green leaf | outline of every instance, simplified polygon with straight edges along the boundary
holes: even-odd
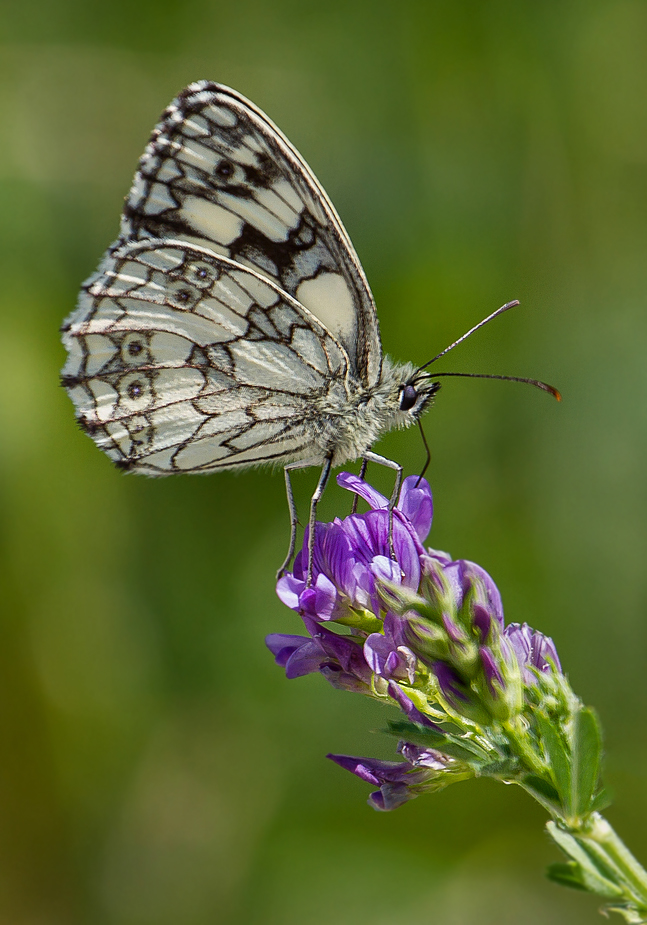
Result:
[[[559,794],[555,788],[548,781],[534,775],[527,775],[522,778],[521,783],[524,787],[530,791],[534,791],[546,800],[559,805],[560,799]]]
[[[602,810],[609,806],[612,802],[613,797],[613,793],[606,788],[602,788],[591,802],[590,808],[590,812],[594,812]]]
[[[568,747],[560,730],[543,712],[538,711],[535,715],[541,738],[553,778],[563,807],[567,816],[571,816],[573,812],[572,801],[572,783],[571,758]]]
[[[557,862],[548,866],[546,870],[546,876],[553,881],[563,886],[589,892],[587,886],[582,882],[580,868],[576,861],[564,862]]]
[[[645,916],[645,911],[638,908],[632,903],[623,903],[621,904],[611,904],[605,905],[601,911],[605,914],[609,912],[614,912],[620,915],[631,925],[643,925],[647,920]]]
[[[559,827],[552,821],[547,823],[546,828],[553,839],[561,849],[571,860],[564,866],[569,868],[569,877],[571,882],[565,885],[573,886],[573,879],[577,880],[586,891],[609,899],[618,898],[625,894],[624,888],[608,878],[608,871],[603,869],[596,863],[596,859],[589,854],[579,839]],[[552,875],[556,865],[552,865],[546,874],[552,879],[556,879]]]
[[[575,714],[572,742],[572,811],[577,816],[582,816],[591,811],[592,803],[598,783],[602,745],[600,725],[594,712],[589,708],[582,708]]]

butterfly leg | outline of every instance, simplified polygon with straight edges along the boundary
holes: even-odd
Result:
[[[363,456],[359,474],[359,478],[364,480],[368,465],[368,460]],[[355,514],[357,511],[358,503],[359,499],[359,495],[355,494],[353,500],[351,511],[351,514]]]
[[[322,496],[328,481],[331,469],[331,457],[327,457],[323,464],[320,475],[319,480],[311,499],[309,522],[308,553],[308,565],[306,587],[310,588],[312,581],[312,575],[314,552],[315,538],[316,516],[317,505]]]
[[[295,503],[290,476],[289,472],[319,464],[319,460],[306,460],[289,464],[284,467],[284,472],[286,488],[286,493],[290,518],[290,525],[291,529],[288,553],[283,563],[277,573],[277,581],[286,572],[294,554],[296,544],[296,540],[298,521],[298,516]]]
[[[396,462],[369,451],[365,453],[363,458],[366,463],[371,462],[376,463],[395,470],[396,474],[394,487],[388,504],[389,520],[388,526],[389,546],[390,555],[393,560],[396,559],[393,541],[393,510],[398,499],[402,478],[403,468]]]

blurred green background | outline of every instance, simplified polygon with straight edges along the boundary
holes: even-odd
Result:
[[[385,352],[422,363],[503,301],[519,297],[522,308],[493,323],[444,361],[446,369],[538,376],[563,390],[562,406],[532,389],[495,382],[448,380],[426,421],[437,513],[430,544],[486,566],[502,590],[508,620],[525,621],[553,636],[576,691],[599,710],[606,730],[607,778],[617,797],[607,816],[643,861],[647,860],[647,582],[645,577],[647,410],[647,4],[638,0],[389,2],[264,0],[21,1],[0,6],[0,262],[0,916],[1,925],[261,925],[441,922],[451,925],[595,921],[597,901],[544,882],[542,868],[558,856],[542,832],[544,813],[519,791],[486,781],[465,783],[382,816],[365,806],[368,787],[324,759],[327,751],[393,757],[393,742],[379,733],[387,714],[379,706],[331,689],[318,676],[287,682],[263,645],[266,632],[299,632],[298,620],[274,596],[274,574],[289,533],[282,476],[271,472],[150,480],[121,474],[75,426],[71,404],[57,383],[64,354],[56,330],[117,230],[120,207],[149,134],[165,104],[188,82],[205,77],[234,86],[266,110],[308,160],[335,202],[361,257],[378,303]],[[415,472],[424,454],[416,431],[388,436],[378,448]],[[348,510],[348,499],[336,486],[324,497],[323,517]],[[317,473],[294,477],[303,512]]]

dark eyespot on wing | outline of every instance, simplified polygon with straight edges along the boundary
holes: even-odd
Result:
[[[145,386],[140,382],[137,381],[128,383],[126,390],[129,397],[133,400],[135,400],[142,396]]]
[[[215,167],[215,172],[219,178],[227,180],[235,173],[235,169],[234,165],[230,161],[223,160]]]
[[[315,317],[265,277],[237,263],[181,241],[147,239],[122,245],[102,264],[101,272],[86,284],[64,338],[69,354],[62,381],[69,390],[82,426],[112,459],[125,460],[120,466],[151,474],[239,467],[292,454],[306,439],[304,421],[312,419],[312,401],[326,394],[331,383],[344,384],[349,362],[342,348]]]

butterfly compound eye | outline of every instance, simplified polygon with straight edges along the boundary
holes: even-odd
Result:
[[[400,402],[400,410],[405,411],[410,410],[415,405],[418,395],[416,388],[412,385],[406,385],[401,389]]]

